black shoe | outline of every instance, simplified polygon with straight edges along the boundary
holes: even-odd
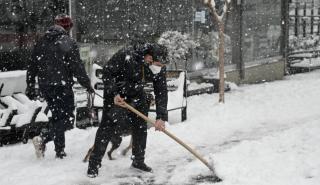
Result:
[[[74,128],[74,125],[69,123],[67,125],[66,123],[65,129],[66,131],[70,130]]]
[[[60,152],[56,152],[56,158],[58,158],[62,159],[68,155],[63,151],[58,151]]]
[[[136,169],[138,169],[142,171],[149,172],[153,172],[151,167],[147,166],[144,162],[134,162],[136,161],[132,162],[131,168],[132,167]]]
[[[94,178],[98,176],[98,168],[102,167],[101,166],[101,164],[96,165],[91,162],[89,162],[89,164],[87,172],[87,176],[90,178]]]

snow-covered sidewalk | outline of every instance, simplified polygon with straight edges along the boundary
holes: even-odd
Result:
[[[188,102],[188,121],[179,124],[180,113],[170,113],[170,121],[175,124],[167,125],[169,130],[194,148],[208,159],[213,158],[217,172],[224,180],[220,185],[316,185],[320,184],[320,122],[320,70],[287,77],[285,80],[255,85],[246,85],[239,87],[232,87],[232,91],[226,94],[226,104],[217,104],[218,94],[189,97]],[[210,171],[203,164],[165,135],[150,129],[146,154],[146,163],[153,167],[154,174],[138,174],[129,168],[131,163],[129,156],[122,157],[119,152],[129,144],[129,137],[125,138],[118,151],[113,153],[117,160],[109,161],[105,156],[99,176],[95,179],[86,178],[87,165],[81,161],[94,139],[96,128],[90,128],[86,130],[74,129],[66,134],[66,150],[68,157],[64,160],[58,160],[54,158],[53,144],[49,143],[45,159],[40,161],[35,158],[32,143],[7,146],[0,148],[0,185],[79,185],[102,184],[106,185],[115,184],[168,184],[172,185],[191,184],[210,184],[197,179],[197,175],[210,175]]]

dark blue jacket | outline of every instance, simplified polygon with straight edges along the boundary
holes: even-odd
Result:
[[[166,69],[164,66],[159,74],[154,75],[146,64],[143,60],[144,55],[142,51],[138,49],[133,46],[129,46],[122,49],[115,53],[103,68],[104,96],[105,97],[104,108],[107,109],[113,104],[113,97],[118,94],[129,99],[140,98],[144,93],[144,88],[145,82],[153,82],[155,98],[157,119],[168,120],[167,105],[168,100],[166,78]]]
[[[66,86],[71,87],[74,83],[73,77],[76,77],[78,81],[81,85],[87,89],[91,87],[90,80],[86,72],[83,64],[80,58],[79,49],[76,43],[73,39],[69,37],[68,33],[61,27],[57,25],[50,27],[43,37],[37,42],[34,48],[32,55],[32,62],[28,65],[27,74],[27,87],[34,87],[35,81],[35,77],[38,76],[38,82],[40,87],[51,86]]]

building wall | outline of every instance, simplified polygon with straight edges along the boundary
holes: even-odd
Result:
[[[251,67],[246,67],[245,72],[244,78],[240,78],[240,75],[239,70],[230,70],[226,72],[226,81],[233,82],[237,84],[248,84],[264,82],[279,80],[283,79],[284,75],[285,67],[284,59],[278,59],[278,60],[268,63],[250,66]]]
[[[93,60],[103,65],[118,48],[134,39],[141,38],[148,40],[154,40],[159,37],[162,32],[169,30],[192,34],[193,38],[202,43],[201,47],[194,50],[189,62],[201,62],[205,63],[204,67],[217,67],[217,60],[210,55],[217,55],[217,45],[218,41],[215,35],[216,26],[212,21],[206,8],[197,0],[110,0],[106,1],[98,0],[71,0],[72,14],[76,20],[74,36],[81,45],[90,46],[99,54]],[[281,31],[281,15],[280,0],[241,0],[243,1],[232,1],[235,8],[242,11],[233,11],[230,15],[240,19],[228,19],[226,27],[226,54],[225,65],[232,65],[237,64],[235,70],[240,75],[233,75],[243,82],[259,81],[251,76],[257,75],[248,76],[247,70],[251,69],[252,63],[257,63],[262,59],[281,55],[280,49]],[[57,13],[68,12],[68,0],[30,0],[26,1],[6,0],[0,0],[0,9],[6,11],[5,18],[0,20],[0,36],[7,33],[14,35],[12,41],[0,40],[0,59],[2,64],[20,63],[23,69],[28,61],[33,43],[52,23],[53,18]],[[196,11],[205,11],[205,22],[197,22],[193,19]],[[20,10],[18,19],[14,19],[8,15]],[[236,33],[239,37],[235,40],[231,33]],[[270,70],[262,61],[261,67],[265,66],[266,71]],[[280,67],[277,71],[285,71]],[[263,74],[261,80],[266,78]],[[242,3],[237,6],[238,2]],[[236,32],[233,30],[241,30]],[[230,52],[236,50],[238,52]]]
[[[107,1],[95,0],[88,1],[84,0],[80,0],[75,4],[76,8],[76,15],[78,23],[78,37],[80,42],[90,42],[101,41],[118,42],[123,43],[137,36],[148,39],[154,39],[151,37],[158,37],[163,31],[170,30],[177,30],[183,32],[190,31],[192,23],[192,1],[178,0],[173,1],[171,0],[132,0],[128,1],[120,0],[111,0]]]

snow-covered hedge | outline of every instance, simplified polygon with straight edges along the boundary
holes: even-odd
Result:
[[[297,37],[293,35],[290,35],[289,38],[289,48],[290,52],[300,51],[307,50],[319,50],[320,48],[320,44],[319,46],[320,41],[320,37],[317,35],[309,35],[306,37]]]
[[[174,64],[179,65],[179,63],[181,63],[185,62],[189,54],[191,54],[191,50],[199,45],[193,40],[192,39],[189,34],[182,34],[181,32],[175,31],[167,31],[163,33],[162,34],[157,42],[167,47],[168,49],[168,56],[171,63],[176,63]]]

